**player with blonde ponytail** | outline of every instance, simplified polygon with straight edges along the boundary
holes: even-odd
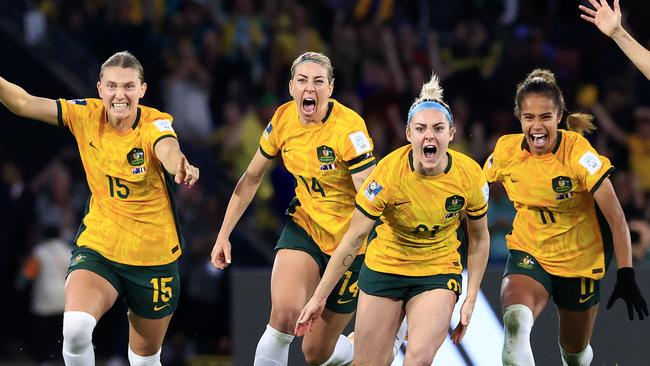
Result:
[[[595,129],[590,114],[572,113],[567,118],[568,130],[559,129],[565,109],[564,99],[553,74],[550,70],[535,69],[517,87],[514,111],[521,124],[523,133],[501,136],[484,168],[488,182],[502,182],[517,211],[512,232],[506,236],[510,252],[501,289],[501,298],[505,331],[505,339],[502,357],[505,366],[535,364],[530,341],[530,333],[535,320],[551,297],[556,305],[559,317],[559,342],[563,366],[589,366],[594,355],[590,342],[600,299],[600,281],[604,276],[613,251],[618,265],[617,282],[607,306],[608,310],[619,297],[627,303],[630,321],[635,308],[640,320],[649,315],[647,306],[635,281],[632,265],[629,230],[624,215],[609,178],[614,169],[608,158],[600,155],[581,134]]]
[[[486,214],[489,193],[487,183],[479,165],[468,156],[447,148],[455,133],[452,114],[444,100],[437,76],[433,75],[409,110],[405,131],[409,144],[392,152],[379,163],[357,193],[355,209],[350,227],[335,251],[313,296],[304,308],[296,325],[296,334],[304,333],[323,312],[327,296],[350,264],[377,220],[381,222],[368,246],[358,285],[360,293],[355,326],[354,365],[390,365],[393,340],[404,317],[408,318],[408,343],[404,365],[419,365],[430,364],[447,335],[452,313],[461,291],[463,269],[456,232],[462,216],[468,218],[469,245],[467,265],[469,272],[467,294],[461,308],[461,318],[451,337],[456,344],[462,340],[470,321],[489,253],[489,237]]]

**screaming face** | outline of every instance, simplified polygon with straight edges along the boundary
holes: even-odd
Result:
[[[435,175],[439,174],[445,170],[447,165],[448,160],[446,154],[449,142],[453,140],[455,129],[450,127],[450,123],[444,113],[438,110],[432,109],[423,109],[414,114],[407,128],[406,132],[407,140],[411,143],[413,150],[413,163],[415,168],[419,173],[427,175]]]
[[[313,123],[322,121],[327,111],[328,102],[333,90],[333,84],[329,83],[327,69],[323,66],[317,63],[308,61],[298,65],[297,64],[294,76],[289,83],[289,89],[290,93],[297,105],[301,121],[304,123]]]
[[[521,104],[520,121],[522,126],[522,130],[528,143],[529,148],[532,153],[538,155],[542,155],[552,151],[557,141],[557,128],[562,116],[557,107],[551,98],[542,94],[529,94],[522,99]]]
[[[97,84],[98,91],[107,112],[108,119],[112,124],[116,124],[120,122],[125,122],[129,125],[134,121],[139,100],[143,97],[146,90],[146,83],[141,82],[139,72],[135,69],[116,66],[105,68],[101,79]]]

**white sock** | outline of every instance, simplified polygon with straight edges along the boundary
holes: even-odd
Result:
[[[134,353],[129,344],[128,349],[128,357],[130,366],[161,366],[160,356],[161,354],[161,348],[154,355],[146,356],[141,356]]]
[[[97,322],[95,318],[88,313],[79,311],[68,311],[64,312],[63,329],[63,342],[62,353],[66,366],[91,366],[95,365],[95,360],[94,351],[92,343],[92,333]]]
[[[294,337],[293,335],[280,332],[269,325],[267,325],[265,330],[258,343],[256,350],[254,362],[254,366],[286,366],[288,363],[288,359],[289,347]]]
[[[560,346],[561,353],[563,366],[589,366],[593,358],[593,352],[592,348],[589,343],[586,348],[582,351],[578,353],[574,354],[568,353],[563,349],[561,345]]]
[[[339,366],[348,365],[352,362],[354,353],[354,348],[352,343],[346,336],[340,335],[335,346],[333,353],[329,359],[319,366]]]
[[[398,354],[401,347],[404,342],[405,338],[407,334],[407,321],[406,317],[405,317],[402,322],[399,329],[398,330],[395,341],[394,342],[393,353],[393,357],[394,357]]]
[[[505,332],[505,337],[502,356],[503,366],[534,366],[535,363],[530,342],[530,335],[534,321],[533,311],[526,306],[521,304],[514,304],[505,308],[503,312],[503,317]]]

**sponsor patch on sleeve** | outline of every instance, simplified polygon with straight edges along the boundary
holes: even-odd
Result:
[[[369,140],[366,136],[361,130],[356,132],[352,133],[348,136],[354,148],[357,155],[367,152],[371,150],[371,145]]]
[[[368,200],[372,202],[380,192],[383,188],[380,184],[379,184],[373,179],[364,191],[364,195]]]
[[[267,141],[270,137],[270,133],[272,132],[273,127],[271,122],[270,121],[264,131],[263,135]]]
[[[86,100],[84,99],[75,99],[73,100],[67,100],[66,99],[67,103],[72,104],[86,106],[87,104]]]
[[[153,122],[156,128],[161,132],[170,131],[170,132],[174,132],[174,131],[171,125],[171,121],[169,120],[157,120]]]
[[[484,201],[487,203],[489,199],[489,186],[486,182],[482,189],[483,194],[484,198]]]
[[[592,175],[599,171],[603,164],[597,155],[590,151],[587,151],[580,157],[579,162],[589,173],[591,175]]]

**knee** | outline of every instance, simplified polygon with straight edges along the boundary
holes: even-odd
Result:
[[[410,365],[411,364],[418,366],[428,366],[432,364],[437,349],[432,349],[432,347],[407,347],[407,357],[410,361]]]
[[[276,306],[274,305],[271,312],[271,317],[270,322],[271,326],[281,332],[289,334],[294,334],[295,326],[299,316],[302,309],[294,305],[282,305]]]
[[[534,317],[532,311],[527,306],[518,304],[508,306],[504,309],[503,314],[504,328],[507,337],[513,337],[528,336],[531,332],[534,321]]]
[[[320,365],[324,363],[329,359],[330,355],[321,347],[317,345],[306,345],[303,341],[303,345],[302,349],[306,363],[310,365]]]
[[[64,341],[69,348],[70,352],[74,353],[91,343],[93,330],[96,324],[96,319],[88,313],[79,311],[70,311],[64,313],[63,328],[63,333]]]

